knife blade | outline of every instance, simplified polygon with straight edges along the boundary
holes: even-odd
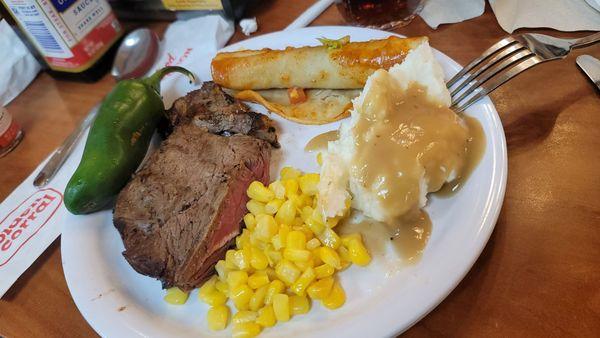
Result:
[[[576,63],[591,80],[597,87],[600,91],[600,60],[597,59],[589,55],[582,55],[576,58]]]
[[[69,136],[65,140],[62,145],[58,148],[35,178],[33,184],[36,187],[40,188],[47,185],[64,163],[75,147],[78,141],[85,131],[92,123],[95,120],[100,104],[98,104],[92,108],[88,114]]]

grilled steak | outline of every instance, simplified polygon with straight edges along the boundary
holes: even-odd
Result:
[[[114,224],[120,233],[125,246],[124,257],[138,273],[161,279],[164,288],[175,286],[188,290],[197,287],[212,274],[214,264],[223,257],[231,241],[240,233],[240,222],[246,211],[246,189],[253,180],[259,180],[266,184],[269,178],[270,142],[277,144],[275,133],[268,118],[261,124],[255,123],[263,119],[210,83],[175,102],[169,113],[174,126],[173,132],[149,158],[143,167],[119,194],[114,211]]]
[[[222,88],[213,82],[205,82],[200,89],[189,93],[185,96],[176,100],[173,104],[172,108],[167,111],[167,115],[171,127],[191,122],[200,127],[206,128],[210,133],[228,135],[238,133],[254,136],[269,142],[275,147],[279,147],[275,130],[268,117],[251,111],[247,106],[224,92]]]

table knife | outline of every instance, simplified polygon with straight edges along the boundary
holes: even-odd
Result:
[[[72,132],[58,148],[35,178],[33,182],[33,186],[40,188],[46,185],[54,176],[64,163],[73,150],[78,141],[85,131],[92,123],[95,119],[100,104],[96,104],[83,120]]]
[[[591,80],[598,88],[600,91],[600,60],[597,59],[589,55],[582,55],[576,58],[576,62],[578,65]]]

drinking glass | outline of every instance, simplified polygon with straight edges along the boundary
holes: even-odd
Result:
[[[338,9],[347,22],[353,25],[389,30],[397,27],[401,27],[409,24],[416,15],[420,12],[423,7],[424,0],[336,0],[336,4]]]

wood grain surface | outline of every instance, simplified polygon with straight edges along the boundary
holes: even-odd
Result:
[[[575,64],[575,57],[583,53],[600,56],[600,44],[573,53],[564,60],[541,65],[523,74],[495,92],[492,97],[504,125],[508,144],[509,174],[504,206],[492,237],[477,262],[462,282],[437,308],[405,333],[409,337],[448,336],[473,337],[542,336],[596,337],[600,335],[600,95]],[[108,76],[93,84],[57,81],[41,73],[26,90],[7,107],[27,133],[22,144],[6,157],[0,159],[0,201],[4,198],[29,175],[50,152],[57,147],[83,117],[114,85],[114,80]],[[95,336],[94,332],[78,311],[68,291],[61,266],[60,243],[58,239],[24,274],[0,301],[0,337],[64,337]],[[483,16],[462,23],[445,25],[433,31],[420,18],[396,32],[409,36],[428,35],[431,45],[464,65],[506,34],[500,27],[488,6]],[[250,15],[257,16],[260,27],[256,35],[282,29],[310,5],[312,1],[280,1],[263,1]],[[344,25],[343,19],[332,6],[311,25]],[[519,30],[518,32],[534,31],[560,36],[582,36],[590,32],[562,33],[550,30]],[[168,23],[149,23],[157,32],[162,33]],[[231,42],[246,38],[237,31]]]

